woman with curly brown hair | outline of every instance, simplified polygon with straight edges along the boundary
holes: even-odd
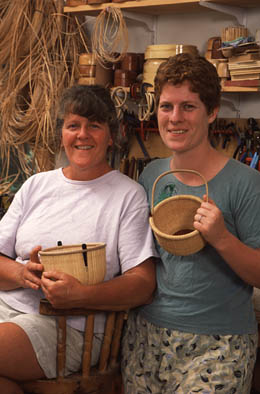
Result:
[[[221,90],[219,78],[214,66],[203,57],[181,54],[167,60],[160,65],[155,80],[155,91],[159,132],[164,143],[172,152],[172,157],[155,160],[148,165],[140,176],[140,182],[146,190],[150,203],[153,184],[159,175],[169,170],[188,169],[197,171],[207,180],[209,192],[208,202],[205,193],[205,185],[202,179],[193,173],[175,172],[161,178],[156,187],[154,197],[155,205],[163,199],[173,195],[188,194],[204,198],[194,217],[193,227],[200,232],[207,245],[198,252],[185,256],[172,255],[156,242],[161,261],[156,264],[157,288],[153,302],[149,305],[141,307],[130,315],[124,340],[123,350],[124,358],[122,364],[126,394],[153,394],[226,393],[249,394],[257,344],[257,326],[251,299],[253,286],[260,286],[260,173],[214,149],[209,138],[209,126],[216,118],[219,110]]]

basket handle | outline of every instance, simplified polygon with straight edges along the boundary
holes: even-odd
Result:
[[[205,183],[206,193],[206,198],[208,203],[208,185],[206,180],[204,176],[197,171],[189,169],[178,169],[176,170],[170,170],[160,174],[154,182],[152,190],[151,209],[151,213],[153,216],[154,212],[154,194],[155,188],[158,182],[162,177],[171,173],[182,172],[194,173],[195,174],[201,177],[204,183]]]

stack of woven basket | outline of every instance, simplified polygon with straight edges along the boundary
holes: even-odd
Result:
[[[128,87],[132,85],[136,80],[138,74],[142,73],[143,68],[144,56],[142,53],[135,53],[129,52],[127,53],[126,53],[119,65],[119,67],[115,69],[114,74],[114,86],[119,86]]]
[[[198,54],[197,47],[192,45],[181,45],[172,44],[168,45],[150,45],[146,48],[145,55],[145,59],[143,77],[143,82],[153,85],[156,72],[160,64],[168,58],[168,57],[177,55],[177,54],[186,52],[191,53]]]
[[[69,6],[74,7],[72,6],[86,5],[88,2],[88,0],[66,0],[66,6]]]
[[[82,5],[93,4],[107,3],[113,1],[111,0],[79,0],[66,0],[66,6],[72,6],[70,7]]]
[[[111,66],[106,68],[99,63],[96,59],[94,53],[84,53],[79,56],[79,72],[80,76],[78,80],[78,84],[88,85],[101,84],[99,85],[107,86],[111,85],[113,80],[113,71]]]
[[[224,28],[223,28],[221,32],[221,38],[222,42],[229,42],[237,39],[243,37],[247,37],[249,36],[249,32],[247,28],[243,26],[229,26]]]

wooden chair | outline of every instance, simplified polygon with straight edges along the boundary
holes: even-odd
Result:
[[[33,381],[24,382],[20,385],[26,393],[39,394],[102,394],[123,394],[120,370],[119,358],[121,337],[124,321],[127,315],[125,311],[116,312],[112,311],[105,311],[106,315],[106,320],[105,331],[98,364],[95,367],[91,366],[91,356],[94,326],[95,313],[100,311],[77,309],[63,310],[53,308],[47,300],[41,300],[40,307],[40,313],[46,315],[58,317],[57,336],[58,340],[57,349],[57,379],[41,379]],[[64,374],[66,359],[66,316],[77,316],[80,315],[87,316],[84,339],[84,347],[82,365],[82,370],[78,373],[73,374],[65,377]]]

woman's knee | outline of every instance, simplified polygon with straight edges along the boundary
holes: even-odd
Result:
[[[0,377],[0,391],[1,393],[16,394],[22,394],[24,393],[22,389],[20,388],[18,384],[11,380],[4,378]]]
[[[44,374],[38,362],[33,348],[29,338],[23,329],[14,323],[0,323],[0,341],[1,345],[0,366],[0,376],[16,381],[22,380],[26,380],[44,377]]]

